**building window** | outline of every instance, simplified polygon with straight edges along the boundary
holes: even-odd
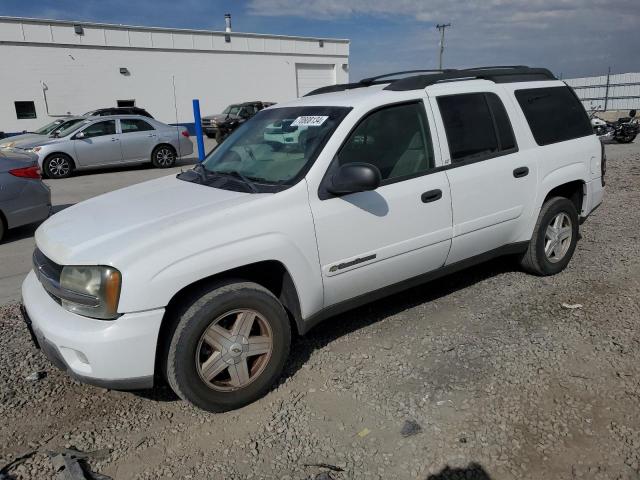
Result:
[[[134,107],[135,105],[135,99],[132,99],[128,100],[117,100],[117,107]]]
[[[33,101],[14,101],[17,119],[33,119],[37,118],[36,112],[35,105]]]

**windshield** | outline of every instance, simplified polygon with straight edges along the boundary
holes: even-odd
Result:
[[[88,120],[83,121],[77,121],[74,123],[72,121],[67,124],[63,125],[62,128],[58,129],[51,133],[50,137],[64,137],[68,135],[91,122]]]
[[[66,129],[67,129],[77,124],[83,120],[81,119],[73,119],[64,122],[60,124],[50,132],[51,137],[52,136],[56,135],[55,136],[59,135],[59,133]]]
[[[241,107],[232,105],[230,106],[229,106],[221,113],[228,115],[237,115]]]
[[[57,120],[55,121],[50,123],[44,126],[39,129],[34,131],[35,134],[43,135],[47,135],[53,131],[57,127],[63,123],[64,123],[64,120]]]
[[[243,125],[218,147],[206,157],[202,164],[206,174],[232,175],[244,181],[249,180],[258,184],[279,185],[292,185],[300,173],[315,161],[316,156],[334,131],[351,109],[344,107],[290,107],[263,110]]]

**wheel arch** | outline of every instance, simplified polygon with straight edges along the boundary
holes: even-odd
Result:
[[[156,349],[156,374],[162,372],[162,366],[163,354],[170,341],[171,333],[176,323],[176,314],[184,303],[194,292],[205,291],[214,285],[229,280],[249,281],[259,284],[274,294],[283,305],[288,316],[293,334],[304,331],[299,297],[293,278],[284,264],[277,260],[266,260],[245,265],[211,275],[193,282],[185,286],[173,295],[166,307],[159,331]]]
[[[585,198],[587,194],[586,183],[584,180],[574,180],[556,186],[550,189],[546,194],[542,202],[542,206],[549,199],[556,196],[568,198],[574,205],[579,216],[582,214],[583,205],[585,205]]]

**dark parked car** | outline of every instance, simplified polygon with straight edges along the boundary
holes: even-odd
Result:
[[[123,115],[139,115],[144,116],[150,118],[155,118],[143,108],[137,107],[110,107],[108,108],[103,108],[90,111],[84,114],[84,116],[100,116]]]
[[[206,116],[202,118],[202,128],[205,135],[210,138],[215,138],[218,143],[222,141],[231,133],[243,123],[261,110],[275,104],[272,102],[253,101],[230,105],[220,114]]]
[[[49,216],[51,208],[51,196],[49,187],[43,183],[36,156],[8,149],[0,151],[0,242],[8,229],[43,220]]]

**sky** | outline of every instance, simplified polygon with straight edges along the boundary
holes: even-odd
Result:
[[[609,66],[613,73],[640,72],[640,0],[182,0],[0,0],[0,15],[167,27],[224,30],[224,13],[231,13],[234,31],[351,39],[350,78],[354,80],[377,74],[410,69],[438,67],[439,35],[435,25],[439,23],[452,23],[446,31],[444,66],[449,68],[494,65],[526,65],[550,68],[555,74],[564,78],[605,74]]]

